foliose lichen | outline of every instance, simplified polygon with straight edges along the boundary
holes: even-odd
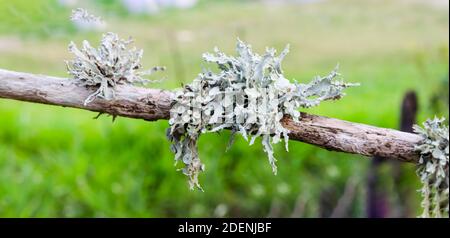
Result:
[[[167,136],[172,143],[171,148],[175,155],[175,162],[181,161],[184,165],[183,173],[189,177],[189,185],[192,190],[195,186],[201,189],[198,179],[198,174],[206,168],[198,157],[197,142],[200,134],[208,132],[215,132],[225,129],[231,130],[231,137],[229,145],[233,144],[235,134],[240,134],[252,145],[258,137],[262,137],[262,146],[267,155],[274,174],[277,172],[276,159],[273,154],[272,144],[276,144],[284,139],[286,150],[288,150],[289,130],[283,127],[280,121],[284,116],[288,116],[297,122],[300,117],[299,107],[307,108],[315,106],[325,100],[335,100],[341,98],[344,94],[341,90],[357,84],[346,83],[336,79],[339,75],[336,68],[328,76],[315,78],[309,84],[292,83],[284,77],[281,64],[289,49],[288,45],[278,56],[274,48],[267,48],[265,54],[259,55],[253,52],[251,47],[238,39],[236,48],[237,56],[228,56],[215,48],[214,53],[206,53],[202,56],[206,62],[218,64],[219,72],[204,70],[194,81],[176,92],[169,120],[170,127]]]
[[[149,70],[141,70],[142,67],[140,62],[143,55],[143,49],[127,48],[132,43],[131,39],[126,40],[120,39],[118,35],[111,32],[104,34],[98,49],[91,46],[87,40],[83,41],[82,48],[79,49],[73,41],[69,45],[69,51],[74,54],[75,58],[66,62],[69,73],[84,86],[90,86],[98,88],[94,93],[87,97],[84,103],[86,105],[91,102],[97,97],[109,100],[115,98],[115,86],[121,84],[144,84],[151,81],[143,77],[150,75],[156,71],[160,70],[164,70],[164,67],[154,67]]]
[[[416,125],[414,127],[414,131],[423,137],[423,141],[418,145],[415,148],[420,154],[418,169],[417,171],[423,186],[420,191],[423,199],[422,201],[423,213],[421,217],[449,217],[449,132],[448,127],[443,124],[445,118],[440,119],[435,117],[433,120],[428,119],[423,124],[423,128]]]

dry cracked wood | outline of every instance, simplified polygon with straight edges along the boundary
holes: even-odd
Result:
[[[116,100],[96,99],[87,105],[83,105],[84,101],[96,89],[78,86],[74,80],[33,74],[9,71],[0,69],[0,98],[11,99],[77,108],[119,116],[142,119],[150,121],[169,118],[172,93],[168,91],[121,85],[116,88]],[[330,118],[302,113],[299,124],[286,117],[282,120],[283,125],[291,131],[290,139],[312,144],[330,150],[369,156],[375,156],[417,163],[418,156],[413,147],[423,139],[418,135],[391,129],[382,128]]]

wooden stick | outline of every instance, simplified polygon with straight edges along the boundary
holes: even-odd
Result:
[[[3,98],[77,108],[119,116],[142,119],[150,121],[169,118],[173,92],[163,90],[121,85],[116,88],[116,99],[110,100],[96,99],[87,105],[83,104],[85,99],[96,90],[77,85],[75,81],[69,79],[9,71],[0,69],[0,98]],[[413,147],[423,139],[419,135],[403,132],[397,130],[382,128],[330,118],[302,113],[300,122],[296,123],[288,117],[282,119],[283,126],[290,130],[290,139],[312,144],[329,150],[370,156],[376,156],[408,162],[416,163],[419,157]]]

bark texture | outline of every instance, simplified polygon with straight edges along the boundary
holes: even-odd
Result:
[[[94,92],[96,88],[87,88],[79,85],[73,80],[49,76],[9,71],[0,69],[0,98],[3,98],[77,108],[119,116],[142,119],[150,121],[169,118],[169,112],[172,101],[172,92],[163,90],[121,85],[116,88],[116,99],[110,100],[96,99],[87,105],[83,105],[85,99]],[[414,145],[421,141],[421,137],[415,134],[403,132],[397,130],[382,128],[330,118],[302,113],[299,124],[287,117],[283,118],[282,122],[285,127],[291,131],[290,139],[312,144],[330,150],[363,155],[371,157],[375,156],[407,162],[417,162],[419,156],[414,150]]]

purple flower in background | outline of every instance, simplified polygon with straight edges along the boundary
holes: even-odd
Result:
[[[74,7],[78,2],[78,0],[59,0],[59,2],[58,0],[59,4],[65,7]]]
[[[136,14],[157,14],[161,9],[166,8],[174,7],[175,8],[180,8],[184,9],[192,7],[197,3],[197,0],[123,0],[122,2],[126,9],[130,12]]]
[[[144,13],[151,14],[155,14],[159,12],[160,8],[156,0],[122,0],[123,4],[130,13],[139,14]]]

